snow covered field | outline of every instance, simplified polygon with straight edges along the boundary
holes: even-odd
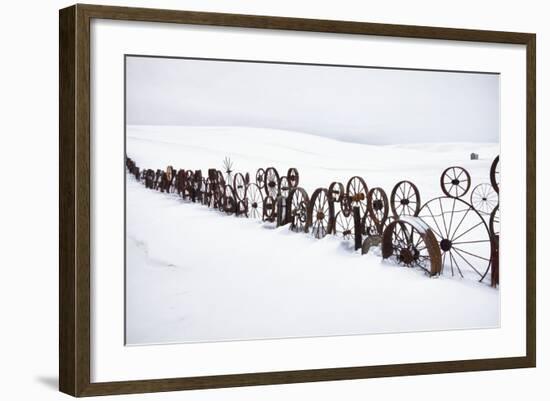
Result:
[[[351,245],[331,235],[319,240],[256,220],[239,218],[184,201],[175,195],[148,190],[127,174],[127,193],[126,340],[128,344],[233,340],[498,327],[500,318],[499,291],[477,281],[444,274],[436,279],[430,279],[420,270],[393,265],[374,253],[362,256],[351,249]],[[223,158],[229,156],[234,163],[234,170],[254,175],[257,168],[275,166],[283,175],[292,166],[300,172],[300,185],[310,193],[317,187],[326,187],[334,180],[345,184],[352,175],[363,176],[369,187],[380,186],[389,194],[398,181],[408,179],[417,184],[423,202],[440,195],[439,176],[446,167],[457,165],[467,168],[472,178],[472,186],[489,181],[489,166],[499,152],[498,144],[461,143],[421,144],[378,146],[351,143],[295,132],[246,128],[143,126],[127,126],[127,154],[142,168],[165,169],[168,164],[178,168],[195,169],[221,168]],[[472,161],[468,158],[471,152],[479,153],[481,159]]]

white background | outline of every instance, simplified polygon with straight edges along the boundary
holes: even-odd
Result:
[[[0,65],[0,90],[2,101],[2,140],[0,164],[5,177],[0,207],[2,270],[0,296],[2,318],[0,366],[3,380],[0,392],[7,399],[60,399],[65,397],[55,391],[57,379],[57,155],[57,76],[58,30],[57,9],[71,3],[59,1],[36,2],[9,5],[4,9],[1,34],[3,59]],[[116,4],[317,18],[342,19],[409,24],[536,32],[538,36],[538,127],[539,205],[543,205],[545,197],[542,186],[545,179],[543,156],[547,140],[542,136],[548,126],[542,111],[548,108],[548,81],[543,72],[547,70],[550,28],[546,26],[544,3],[532,1],[507,3],[494,1],[480,2],[461,1],[454,4],[424,1],[383,3],[347,2],[265,1],[261,2],[231,1],[203,1],[133,1]],[[406,398],[439,399],[444,393],[447,400],[488,397],[499,399],[545,399],[547,390],[544,380],[550,372],[548,365],[549,355],[543,339],[548,318],[544,318],[548,297],[541,291],[548,282],[541,251],[538,266],[538,350],[538,365],[537,369],[306,384],[119,397],[128,399],[271,399],[304,398],[331,399],[336,398],[363,399],[367,396],[386,399]],[[32,186],[19,184],[17,176],[23,167],[39,172],[40,179]],[[541,206],[538,211],[539,251],[543,250],[545,239],[542,233],[547,213]]]

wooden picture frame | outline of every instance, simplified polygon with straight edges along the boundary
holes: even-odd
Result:
[[[60,154],[59,175],[59,222],[60,226],[59,247],[60,256],[59,273],[59,391],[75,396],[87,396],[259,385],[444,373],[534,367],[536,360],[536,157],[535,123],[536,119],[535,58],[536,38],[535,34],[355,22],[196,12],[88,5],[79,4],[60,10],[59,19],[60,38],[59,113],[59,150]],[[526,111],[526,186],[527,221],[526,230],[526,356],[373,366],[361,366],[289,371],[285,371],[111,382],[91,382],[90,375],[91,352],[90,316],[90,209],[90,21],[97,18],[102,19],[216,26],[366,35],[525,45],[526,49],[527,100]]]

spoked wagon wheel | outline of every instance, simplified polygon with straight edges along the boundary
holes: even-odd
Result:
[[[298,187],[292,189],[289,194],[287,210],[289,210],[290,230],[297,232],[302,232],[307,230],[307,211],[309,203],[309,197],[307,193],[303,188]]]
[[[354,238],[354,220],[352,214],[346,215],[340,211],[335,215],[334,233],[335,235],[344,239],[345,240],[349,240]]]
[[[263,195],[261,190],[257,184],[252,183],[247,186],[245,196],[247,201],[248,207],[248,217],[256,219],[263,219]]]
[[[286,198],[287,198],[291,189],[289,180],[286,176],[282,176],[279,181],[278,194]]]
[[[223,211],[228,214],[232,214],[236,212],[237,202],[235,194],[233,188],[229,185],[225,185],[223,195],[221,199],[221,203]]]
[[[449,265],[453,276],[456,268],[461,277],[469,275],[481,281],[485,278],[490,267],[491,259],[491,242],[489,230],[482,216],[468,203],[458,198],[450,197],[440,197],[431,200],[422,206],[419,215],[428,225],[432,230],[437,238],[442,252],[442,269]]]
[[[329,195],[333,201],[334,202],[341,202],[342,199],[345,193],[345,190],[343,184],[339,182],[332,182],[329,187],[328,189]]]
[[[263,188],[264,184],[265,175],[265,171],[263,168],[259,168],[256,173],[255,179],[255,183],[261,188]]]
[[[298,187],[299,183],[299,174],[297,169],[295,168],[289,168],[287,175],[288,183],[290,188],[294,188]]]
[[[495,192],[499,193],[500,179],[500,169],[499,156],[497,156],[493,161],[490,170],[490,181],[493,188]]]
[[[392,259],[397,263],[409,267],[419,267],[431,275],[435,275],[441,273],[441,257],[436,238],[430,228],[418,218],[409,216],[405,216],[403,220],[397,220],[389,224],[384,231],[382,239],[382,255],[384,259]]]
[[[367,197],[368,201],[368,213],[377,227],[379,227],[379,231],[380,235],[382,230],[380,228],[385,222],[388,216],[389,212],[389,204],[387,196],[385,192],[382,188],[375,187],[370,190]]]
[[[270,167],[265,170],[264,187],[266,195],[271,196],[274,200],[278,194],[279,182],[279,175],[277,171],[274,167]]]
[[[268,196],[264,198],[263,205],[263,220],[265,221],[272,222],[275,220],[276,216],[276,203],[274,198],[270,196]]]
[[[404,180],[397,183],[393,189],[390,198],[390,206],[394,217],[397,218],[400,216],[406,215],[417,216],[421,205],[420,194],[416,185],[409,181]]]
[[[245,196],[246,186],[245,178],[242,173],[237,173],[234,175],[233,182],[233,188],[236,196],[238,200],[243,200]]]
[[[444,194],[450,197],[454,197],[459,198],[465,195],[468,191],[470,187],[471,183],[471,179],[469,174],[467,170],[461,167],[454,166],[448,168],[444,170],[440,177],[440,185],[442,190]]]
[[[490,216],[489,222],[489,226],[490,232],[493,237],[499,236],[500,234],[500,218],[499,205],[497,205],[493,210]]]
[[[492,211],[498,204],[498,195],[493,189],[491,185],[487,183],[483,183],[476,186],[472,191],[470,197],[470,204],[480,213],[485,215],[489,215]]]
[[[349,199],[351,209],[357,205],[360,209],[360,213],[362,217],[367,211],[367,209],[368,199],[367,201],[368,188],[366,183],[362,177],[356,176],[350,178],[347,184],[346,189],[346,193]]]
[[[307,217],[307,226],[309,231],[317,238],[322,238],[333,231],[334,217],[334,204],[328,194],[328,190],[324,188],[318,188],[312,195],[311,199],[308,206]]]

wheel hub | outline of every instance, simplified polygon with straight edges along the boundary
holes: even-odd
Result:
[[[412,264],[414,260],[414,255],[412,251],[410,249],[406,248],[405,249],[401,249],[399,256],[400,261],[405,264],[408,265]]]
[[[401,199],[400,203],[403,205],[407,205],[409,204],[409,200],[407,199]]]
[[[373,201],[373,208],[378,211],[383,209],[383,202],[379,199]]]
[[[259,205],[255,202],[253,202],[251,206],[254,208],[257,208],[258,206]]]
[[[455,184],[455,186],[459,184],[460,181],[458,179],[454,179],[451,181],[454,186]]]
[[[268,186],[272,188],[276,186],[277,185],[275,181],[270,181],[268,184]]]
[[[317,215],[317,219],[319,220],[323,220],[325,216],[326,215],[322,212],[318,212]]]
[[[448,239],[444,239],[440,241],[440,246],[442,250],[446,252],[450,250],[452,247],[452,242]]]

